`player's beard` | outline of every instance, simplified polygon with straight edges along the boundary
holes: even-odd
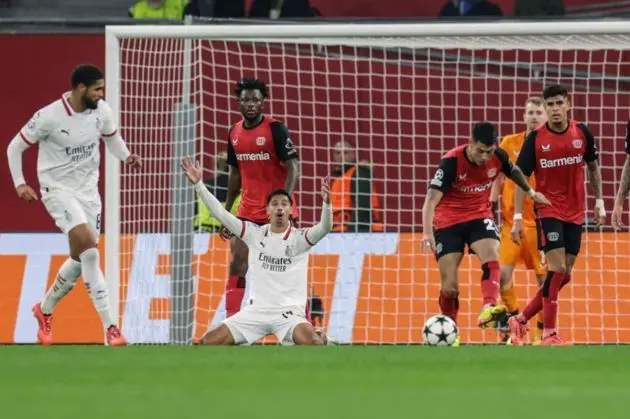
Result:
[[[98,105],[98,101],[92,101],[89,97],[85,96],[84,95],[82,99],[85,106],[85,108],[95,110],[93,109],[97,109]]]

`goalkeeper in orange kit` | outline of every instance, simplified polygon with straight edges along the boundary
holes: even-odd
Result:
[[[519,314],[519,309],[513,282],[513,273],[517,263],[522,262],[528,270],[534,271],[539,286],[543,284],[546,276],[546,271],[543,265],[543,257],[538,244],[538,235],[533,201],[529,199],[524,204],[522,216],[525,229],[525,238],[520,245],[513,242],[510,237],[514,214],[514,194],[516,186],[514,182],[501,175],[495,180],[491,195],[493,207],[497,205],[500,194],[501,196],[501,213],[502,217],[501,242],[499,257],[500,270],[501,296],[502,302],[507,308],[509,316]],[[504,137],[499,146],[506,151],[511,161],[515,162],[525,141],[526,135],[547,120],[543,99],[536,97],[532,97],[527,100],[524,115],[526,131]],[[537,315],[537,326],[532,344],[539,344],[543,330],[543,324],[542,311]],[[504,342],[509,343],[509,329],[506,318],[497,321],[497,327],[503,334]],[[529,183],[534,186],[533,177]]]

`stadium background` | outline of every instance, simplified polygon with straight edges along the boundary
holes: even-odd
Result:
[[[386,268],[413,265],[418,271],[426,268],[426,258],[418,258],[417,237],[412,235],[421,229],[421,207],[428,178],[441,153],[425,151],[433,148],[432,140],[440,138],[438,148],[447,149],[468,137],[469,124],[461,121],[482,119],[518,122],[522,104],[528,92],[541,90],[541,85],[534,81],[516,81],[519,68],[512,65],[524,57],[526,61],[572,62],[570,68],[559,68],[560,78],[571,83],[577,72],[592,71],[605,75],[610,69],[587,64],[606,61],[621,64],[612,70],[617,74],[630,74],[629,54],[612,51],[590,54],[569,52],[561,54],[549,52],[531,56],[521,50],[520,55],[481,52],[488,58],[501,59],[502,65],[479,67],[465,61],[473,54],[458,55],[458,60],[417,68],[389,62],[372,64],[341,59],[328,64],[339,76],[325,79],[314,72],[299,82],[329,87],[302,92],[300,112],[282,109],[279,113],[308,115],[312,110],[308,101],[342,103],[336,109],[318,110],[316,119],[287,118],[288,125],[302,127],[295,136],[302,153],[303,180],[298,195],[304,222],[309,223],[316,218],[314,177],[328,173],[329,149],[341,137],[337,132],[356,133],[353,140],[363,147],[370,145],[369,157],[373,164],[377,187],[384,196],[387,230],[405,232],[408,248],[402,248],[390,259],[375,258],[365,261],[366,276],[380,276],[387,282]],[[67,87],[68,73],[81,61],[104,66],[104,37],[99,34],[2,34],[0,38],[0,56],[11,57],[11,65],[5,66],[0,84],[0,102],[0,144],[6,144],[37,107],[56,99]],[[624,123],[630,105],[629,86],[603,77],[588,82],[590,90],[608,90],[595,96],[576,90],[573,99],[578,108],[589,108],[588,113],[577,111],[573,115],[576,119],[587,120],[599,137],[619,142],[625,133]],[[6,195],[0,203],[0,232],[56,233],[55,225],[41,205],[26,205],[15,197],[7,166],[0,165],[0,188]],[[70,297],[58,315],[59,342],[101,342],[98,321],[82,288]],[[11,314],[0,317],[0,342],[13,342],[17,312],[21,299],[21,283],[26,265],[26,256],[2,253],[0,259],[8,288],[0,297],[0,312]],[[587,306],[586,292],[594,302],[606,295],[601,255],[607,253],[630,254],[628,246],[606,248],[615,239],[606,237],[602,248],[594,249],[595,258],[581,262],[600,273],[594,276],[576,275],[577,299],[566,312],[597,312],[598,306]],[[580,335],[584,341],[630,341],[630,321],[622,317],[621,332],[599,333],[605,317],[598,316],[573,325],[596,330],[593,335]],[[213,122],[206,132],[212,147],[220,147],[225,136],[225,128],[237,113],[217,112],[208,116]],[[208,76],[224,80],[223,91],[238,75],[234,68],[223,73],[220,61],[204,68]],[[612,170],[602,172],[607,207],[611,208],[615,179],[620,175]],[[413,274],[395,278],[400,298],[413,295]],[[380,106],[357,105],[356,88],[373,88],[376,93],[370,100]],[[454,94],[444,94],[431,87],[453,79],[453,74],[472,74],[451,87]],[[37,188],[35,172],[35,152],[25,154],[25,176]],[[305,62],[303,58],[296,58],[287,64],[301,69],[327,65],[323,59]],[[272,90],[275,107],[296,93],[290,89]],[[623,155],[604,154],[601,165],[621,167]],[[365,336],[355,335],[356,339],[396,341],[400,338],[394,330],[389,335]],[[426,63],[426,57],[401,51],[396,58]],[[64,258],[59,254],[50,260],[48,283]],[[316,269],[329,269],[334,261],[318,255],[314,262]],[[342,127],[331,124],[328,116],[342,111],[346,121]],[[630,313],[630,295],[619,295],[621,313]],[[391,320],[371,318],[356,321],[370,323],[374,331]],[[394,16],[409,10],[396,1],[385,16]],[[367,14],[386,3],[363,1],[361,7]],[[407,121],[392,127],[377,121],[394,118]],[[514,122],[505,122],[500,128],[502,134],[515,130]],[[398,89],[381,94],[377,91],[384,86],[396,85]],[[422,317],[412,317],[399,321],[421,324]],[[427,308],[423,301],[412,308],[423,314]],[[617,268],[628,272],[628,261],[620,260]],[[164,206],[163,196],[146,205]],[[338,12],[340,16],[356,15],[356,9]],[[313,2],[324,14],[327,2]],[[378,312],[382,307],[366,307],[361,312]],[[219,269],[211,274],[218,279],[227,275]],[[362,55],[365,51],[353,50],[338,53]],[[426,279],[430,284],[438,284],[433,273]],[[328,131],[325,141],[314,133]],[[369,110],[372,121],[361,118]],[[270,74],[272,87],[275,81],[277,74]],[[289,84],[299,81],[288,78],[284,83]],[[216,255],[208,254],[208,260],[216,260]],[[168,261],[162,260],[159,266],[168,266]],[[331,295],[323,295],[324,301],[330,301]],[[501,81],[494,78],[498,73],[504,77]],[[387,298],[387,291],[380,295],[371,296]],[[397,309],[410,311],[412,306]],[[208,292],[216,296],[218,289]]]

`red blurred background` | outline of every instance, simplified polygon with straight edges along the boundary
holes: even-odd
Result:
[[[272,82],[273,114],[283,116],[292,130],[302,153],[303,180],[299,197],[303,220],[308,223],[317,218],[316,211],[317,188],[314,179],[329,172],[330,147],[339,139],[350,138],[363,149],[362,156],[373,162],[377,187],[383,195],[387,229],[416,230],[421,226],[421,208],[427,182],[442,151],[466,140],[471,121],[483,119],[499,122],[500,133],[505,134],[520,129],[520,107],[530,93],[540,93],[543,84],[531,78],[528,71],[507,66],[454,62],[419,57],[404,51],[372,56],[370,60],[363,59],[369,51],[358,49],[329,49],[328,53],[341,58],[327,59],[310,51],[267,51],[265,47],[245,47],[238,53],[242,60],[237,64],[227,64],[234,56],[230,44],[218,43],[203,51],[204,87],[212,97],[214,91],[226,92],[204,107],[204,135],[210,143],[207,153],[223,147],[227,127],[237,116],[229,95],[233,81],[240,77],[241,67],[258,69],[256,74]],[[0,88],[0,116],[0,146],[3,150],[20,128],[38,108],[56,99],[69,88],[69,74],[77,64],[89,62],[104,67],[104,39],[102,35],[1,35],[0,40],[0,57],[10,57],[10,65],[3,66]],[[508,63],[565,62],[569,74],[554,78],[575,86],[573,118],[586,121],[601,140],[604,191],[609,209],[624,156],[621,152],[630,105],[629,88],[615,79],[630,72],[630,55],[618,51],[520,52],[481,51],[474,54]],[[41,203],[26,204],[16,198],[3,151],[3,163],[0,167],[0,187],[4,197],[0,202],[0,232],[57,231]],[[166,163],[157,161],[151,170],[128,181],[150,190],[155,178],[168,173]],[[168,196],[150,194],[138,202],[167,220]],[[35,149],[25,153],[25,175],[30,184],[36,187]],[[126,77],[137,85],[136,96],[160,74],[149,72]],[[572,75],[579,71],[612,76],[581,80]],[[143,124],[135,121],[136,128],[122,133],[130,138],[140,135]],[[151,143],[134,150],[151,156]],[[123,221],[147,216],[135,211],[134,215],[123,215]],[[127,106],[142,108],[146,103],[130,101]],[[172,104],[167,101],[161,105],[166,112],[170,112]],[[454,51],[461,59],[471,52]],[[123,124],[131,126],[123,115]],[[123,197],[123,203],[135,200]]]

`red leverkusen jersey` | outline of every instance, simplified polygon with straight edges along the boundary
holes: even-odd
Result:
[[[273,118],[263,117],[260,123],[252,128],[246,128],[241,121],[232,126],[229,132],[227,163],[238,168],[241,175],[242,196],[237,216],[256,223],[268,223],[266,208],[268,195],[275,190],[284,188],[287,174],[287,170],[283,162],[299,157],[291,140],[286,126]],[[298,218],[297,206],[293,205],[293,217]]]
[[[597,160],[598,154],[593,135],[584,124],[570,120],[567,129],[561,133],[553,131],[545,124],[530,133],[526,139],[516,164],[526,176],[535,175],[537,191],[542,193],[550,202],[551,206],[536,206],[537,218],[553,218],[566,222],[583,225],[585,217],[585,184],[584,163]]]
[[[490,195],[493,182],[500,172],[504,172],[509,177],[512,171],[513,166],[504,150],[497,148],[492,158],[483,166],[479,166],[469,160],[466,154],[466,144],[452,149],[443,156],[439,167],[430,183],[430,188],[441,191],[444,195],[436,207],[434,219],[435,228],[440,229],[471,220],[487,218],[493,218],[492,207],[490,200]]]

